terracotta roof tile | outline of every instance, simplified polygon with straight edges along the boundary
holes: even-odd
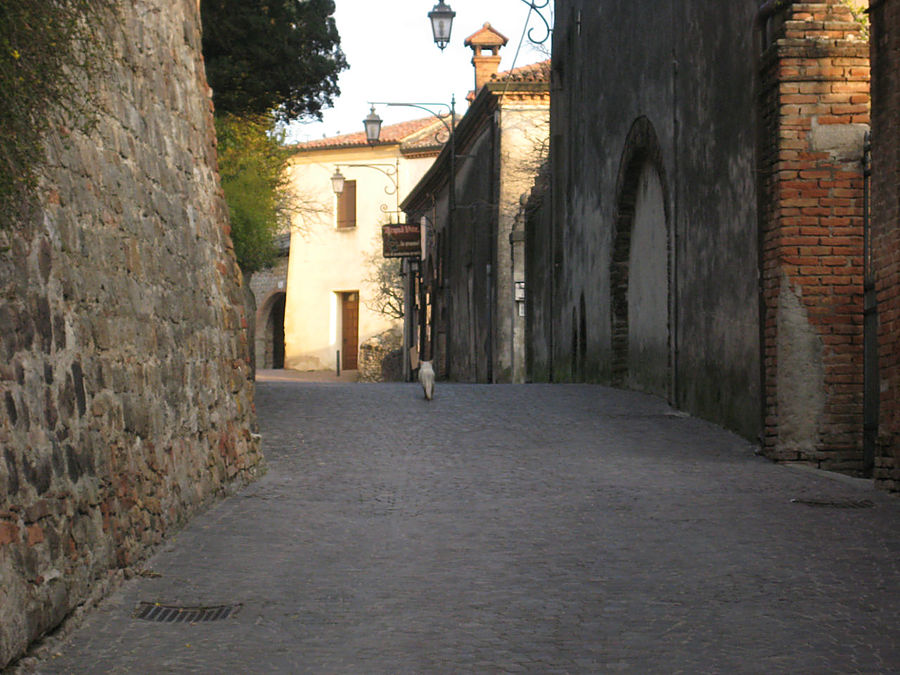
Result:
[[[408,138],[426,130],[432,126],[441,124],[432,117],[428,117],[390,125],[382,126],[379,145],[390,144],[402,144]],[[331,149],[353,147],[364,147],[368,145],[364,131],[355,133],[339,135],[295,144],[289,147],[298,151],[308,150]]]
[[[491,76],[491,82],[503,82],[508,80],[514,82],[550,82],[551,60],[548,59],[544,61],[519,67],[514,69],[497,73]]]

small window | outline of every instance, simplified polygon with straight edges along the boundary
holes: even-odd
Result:
[[[337,198],[337,225],[338,229],[356,228],[356,180],[345,180],[343,192]]]

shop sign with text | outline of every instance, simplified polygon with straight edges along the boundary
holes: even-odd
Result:
[[[419,257],[421,253],[420,232],[420,225],[413,223],[401,223],[399,224],[389,224],[382,226],[383,257],[387,258],[410,257]]]

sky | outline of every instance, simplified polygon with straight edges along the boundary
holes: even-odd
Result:
[[[323,112],[323,122],[299,122],[288,126],[286,142],[292,143],[363,130],[362,121],[369,112],[368,101],[431,103],[450,103],[451,95],[455,94],[457,114],[463,114],[467,108],[466,96],[475,84],[471,49],[464,46],[464,40],[488,22],[510,41],[499,51],[502,58],[500,70],[510,69],[529,14],[529,6],[522,0],[444,0],[455,12],[450,44],[442,51],[434,44],[428,14],[438,0],[336,0],[335,18],[341,38],[341,46],[349,65],[339,78],[341,94],[334,102],[334,107]],[[423,111],[412,108],[379,106],[375,109],[386,125],[427,116]],[[537,49],[525,37],[515,67],[547,59],[549,54],[550,40]],[[532,15],[528,23],[536,40],[542,39],[547,33],[539,17]],[[552,25],[552,1],[541,11]],[[446,108],[435,108],[436,112],[446,112]]]

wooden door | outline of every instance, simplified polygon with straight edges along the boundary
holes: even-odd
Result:
[[[357,358],[358,354],[358,326],[359,296],[358,292],[342,293],[342,345],[341,349],[342,369],[355,370],[358,366]]]

